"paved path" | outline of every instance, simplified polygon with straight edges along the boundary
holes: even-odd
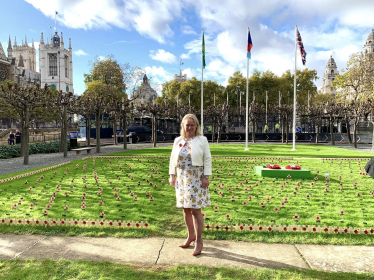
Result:
[[[62,259],[104,261],[149,265],[202,265],[210,267],[248,268],[267,268],[276,269],[280,268],[311,269],[333,272],[369,272],[374,273],[374,252],[373,247],[363,246],[302,245],[253,243],[229,241],[219,241],[205,240],[202,254],[196,257],[192,256],[193,246],[186,249],[177,247],[183,243],[184,239],[156,238],[149,238],[137,239],[108,237],[104,238],[80,237],[68,237],[33,235],[0,234],[0,259]]]

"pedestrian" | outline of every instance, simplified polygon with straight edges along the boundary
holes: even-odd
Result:
[[[267,133],[268,131],[268,125],[266,123],[264,127],[264,132]]]
[[[176,206],[183,209],[184,218],[187,229],[188,236],[181,248],[185,248],[189,247],[191,242],[195,241],[194,256],[200,255],[203,247],[202,233],[204,225],[204,220],[200,209],[211,205],[209,190],[209,177],[212,173],[211,166],[212,166],[211,155],[207,138],[202,135],[197,117],[193,114],[186,114],[181,123],[181,127],[180,136],[175,139],[170,159],[169,171],[170,177],[169,181],[171,186],[175,187],[176,193]]]
[[[21,142],[21,132],[18,130],[16,130],[15,138],[16,140],[16,144],[20,144]]]
[[[14,145],[15,135],[12,130],[9,135],[9,145]]]
[[[276,123],[275,127],[276,133],[279,133],[279,129],[280,127],[278,123]]]

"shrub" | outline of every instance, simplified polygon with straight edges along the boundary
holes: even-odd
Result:
[[[31,143],[29,147],[29,153],[30,155],[40,153],[55,153],[59,152],[60,146],[60,142],[58,141],[52,141],[50,142]],[[0,159],[8,159],[14,157],[19,157],[21,153],[21,147],[20,143],[15,145],[6,145],[0,146]],[[68,148],[69,152],[71,150],[70,143],[68,140]],[[77,147],[80,147],[79,143]]]

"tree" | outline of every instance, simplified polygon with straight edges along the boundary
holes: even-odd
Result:
[[[367,106],[373,96],[374,74],[374,55],[362,52],[358,52],[351,55],[347,63],[347,67],[341,71],[341,72],[332,83],[332,88],[337,88],[337,99],[342,100],[345,104],[346,100],[352,107],[353,118],[355,126],[368,112]],[[357,146],[355,132],[353,138],[355,149]],[[373,129],[373,139],[374,137],[374,127]],[[355,131],[357,128],[354,128]]]
[[[255,143],[256,141],[256,132],[257,122],[261,120],[263,116],[262,117],[263,111],[264,111],[262,106],[258,105],[257,102],[252,102],[249,107],[248,122],[252,124],[252,142]]]
[[[32,87],[23,87],[17,84],[13,84],[9,82],[4,86],[3,83],[0,88],[0,96],[12,109],[15,114],[18,114],[18,118],[21,119],[22,131],[22,136],[21,144],[23,152],[24,158],[24,165],[29,165],[29,137],[30,115],[38,108],[45,108],[52,105],[50,101],[52,98],[52,94],[47,84],[42,88],[39,83]]]
[[[313,123],[316,128],[316,138],[315,143],[318,144],[319,133],[322,122],[322,118],[324,115],[325,114],[324,109],[324,105],[315,103],[313,103],[310,107],[308,111],[308,114],[312,123]]]
[[[161,103],[162,104],[143,104],[139,105],[136,109],[139,111],[143,111],[152,115],[152,137],[153,147],[156,147],[157,141],[157,123],[159,118],[165,115],[166,110],[165,105]]]
[[[100,154],[100,130],[101,124],[100,119],[100,115],[111,111],[111,108],[107,106],[115,99],[122,100],[122,97],[125,97],[126,87],[126,81],[130,82],[134,75],[134,71],[129,64],[121,65],[115,60],[113,56],[107,56],[104,60],[97,58],[93,63],[89,74],[85,74],[86,90],[84,94],[88,97],[91,102],[91,108],[95,114],[96,124],[96,152]]]
[[[222,127],[227,116],[228,110],[228,106],[226,105],[212,105],[207,108],[206,108],[204,113],[208,118],[209,121],[213,124],[212,135],[212,141],[214,144],[214,140],[216,128],[218,128],[217,144],[221,142],[220,141],[222,131]]]

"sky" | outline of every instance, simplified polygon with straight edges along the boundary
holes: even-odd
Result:
[[[9,35],[13,45],[15,36],[19,44],[26,36],[29,45],[33,39],[38,49],[42,31],[45,40],[55,29],[55,11],[58,11],[57,20],[57,32],[63,32],[65,48],[68,48],[68,38],[71,38],[73,53],[74,94],[80,95],[85,91],[84,73],[89,73],[91,64],[96,58],[111,55],[120,63],[143,68],[155,84],[155,88],[159,94],[163,83],[172,80],[175,74],[186,73],[188,78],[195,77],[201,80],[201,32],[204,28],[206,48],[206,67],[204,71],[204,80],[208,79],[226,86],[229,78],[235,71],[241,71],[246,77],[246,66],[247,28],[250,28],[253,46],[249,63],[249,76],[256,70],[263,71],[269,70],[279,76],[287,70],[295,71],[295,25],[297,25],[307,53],[307,64],[303,67],[299,52],[297,56],[297,69],[316,69],[319,77],[315,84],[320,88],[325,67],[330,55],[334,57],[339,71],[345,67],[350,54],[362,50],[368,35],[374,27],[374,1],[370,0],[268,0],[264,1],[250,0],[83,0],[0,0],[2,13],[0,20],[0,41],[6,53]],[[179,65],[182,58],[183,65]],[[37,50],[37,62],[39,58]]]

